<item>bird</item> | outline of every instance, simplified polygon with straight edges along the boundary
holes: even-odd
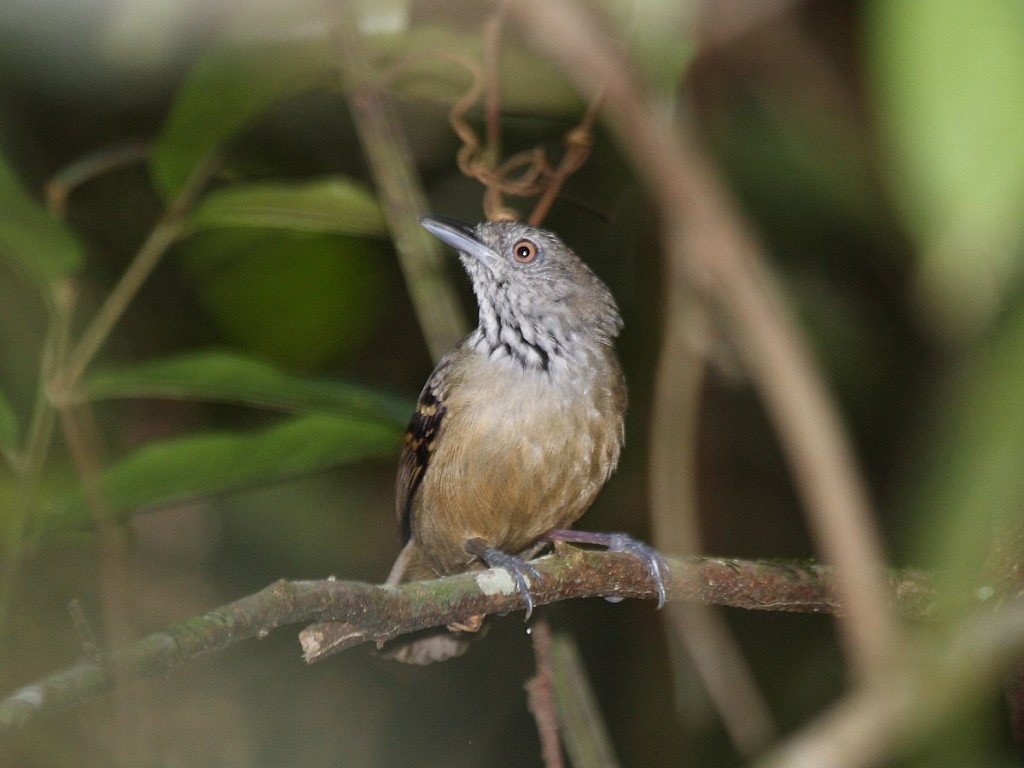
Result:
[[[623,444],[627,396],[626,382],[612,344],[624,325],[611,291],[571,248],[552,232],[518,221],[491,221],[472,226],[445,217],[427,216],[418,219],[426,230],[458,252],[479,306],[479,325],[441,359],[423,387],[403,442],[396,484],[396,511],[404,547],[386,583],[391,584],[485,568],[504,568],[512,578],[529,618],[535,604],[529,588],[543,577],[528,560],[549,542],[562,541],[602,545],[643,558],[662,606],[666,598],[667,564],[653,548],[622,533],[608,534],[569,530],[594,500],[617,466]],[[484,617],[475,617],[400,645],[391,657],[410,663],[427,664],[461,654]]]

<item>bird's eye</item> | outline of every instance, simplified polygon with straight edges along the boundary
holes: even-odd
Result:
[[[533,242],[524,239],[517,242],[513,248],[513,255],[516,261],[520,263],[530,263],[535,259],[538,253],[537,247]]]

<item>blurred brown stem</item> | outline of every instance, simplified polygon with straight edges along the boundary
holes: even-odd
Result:
[[[92,516],[99,546],[99,574],[104,634],[107,643],[115,647],[126,645],[134,634],[132,602],[131,597],[133,580],[131,575],[129,546],[125,532],[110,513],[101,485],[102,447],[91,404],[65,405],[60,410],[60,419],[65,441]],[[143,763],[146,753],[145,734],[150,731],[144,724],[147,711],[140,705],[138,693],[117,679],[124,673],[114,666],[106,671],[112,677],[117,700],[117,738],[112,741],[116,765],[131,766]]]
[[[492,173],[501,155],[501,35],[504,24],[504,4],[499,4],[484,23],[483,28],[484,54],[484,82],[486,143],[484,157]],[[505,210],[500,183],[488,184],[485,193],[484,211],[489,220],[503,218],[510,213]]]
[[[4,620],[17,577],[23,537],[31,515],[40,475],[45,464],[60,408],[71,401],[75,387],[141,287],[170,246],[182,233],[187,223],[187,213],[219,164],[219,156],[210,156],[197,166],[179,195],[166,209],[76,344],[70,345],[70,322],[76,296],[73,284],[66,282],[54,286],[50,308],[50,329],[43,353],[40,369],[39,389],[30,426],[24,471],[10,517],[11,521],[4,545],[3,571],[0,575],[0,626]]]
[[[890,670],[889,674],[865,681],[815,720],[757,762],[754,768],[862,768],[892,764],[909,746],[931,737],[942,724],[987,700],[997,682],[1018,668],[1024,653],[1024,601],[1018,598],[1002,604],[997,611],[981,610],[961,622],[923,658],[915,658]],[[934,647],[923,642],[916,647],[922,649]]]
[[[662,551],[693,553],[701,551],[697,497],[697,439],[702,387],[707,367],[706,354],[710,322],[701,299],[689,286],[686,265],[678,248],[667,252],[665,305],[662,342],[656,375],[651,421],[649,480],[655,545]],[[668,628],[678,637],[739,753],[750,757],[772,741],[777,728],[745,658],[722,618],[707,605],[678,603],[668,606]],[[694,705],[685,701],[682,706],[689,710]]]
[[[25,535],[30,523],[41,477],[57,423],[57,413],[51,403],[48,389],[49,383],[61,368],[68,351],[71,318],[76,296],[72,283],[64,282],[54,286],[48,303],[49,324],[42,352],[32,416],[29,424],[26,447],[15,497],[8,509],[6,529],[4,533],[0,582],[0,629],[6,629],[11,600],[16,590]]]
[[[564,764],[559,735],[559,721],[554,700],[553,676],[551,652],[551,630],[546,618],[540,616],[532,624],[530,630],[535,662],[536,673],[525,685],[528,696],[528,707],[535,720],[541,745],[542,756],[545,768],[563,768]]]
[[[884,558],[871,507],[836,409],[766,266],[766,255],[729,198],[715,170],[685,126],[666,119],[618,55],[593,17],[580,4],[563,0],[523,0],[511,6],[531,44],[556,61],[585,93],[604,92],[608,117],[624,151],[649,186],[660,210],[666,247],[684,253],[693,285],[722,303],[733,321],[733,335],[783,444],[813,532],[824,557],[836,566],[847,610],[839,620],[842,636],[855,675],[861,678],[884,673],[899,648],[900,628],[888,603],[882,576]]]
[[[380,86],[356,23],[356,6],[349,0],[340,0],[327,6],[335,13],[339,52],[349,88],[349,104],[357,132],[374,180],[415,312],[432,359],[436,362],[465,335],[468,324],[446,269],[443,251],[439,243],[420,227],[417,220],[429,210],[427,199],[416,174],[412,154],[400,122]]]
[[[576,644],[571,636],[564,632],[555,631],[551,638],[550,649],[555,700],[563,727],[563,739],[573,768],[616,768],[620,764],[612,746],[607,727],[596,700]]]

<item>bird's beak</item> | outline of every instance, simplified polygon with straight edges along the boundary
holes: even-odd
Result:
[[[425,229],[451,248],[475,258],[486,265],[491,265],[499,257],[493,250],[478,239],[472,227],[456,220],[445,217],[431,216],[419,217],[420,223]]]

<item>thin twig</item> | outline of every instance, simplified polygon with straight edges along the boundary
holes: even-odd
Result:
[[[117,284],[107,297],[69,355],[65,366],[58,373],[51,386],[51,397],[58,403],[67,402],[81,377],[147,279],[159,263],[169,247],[180,237],[187,225],[187,214],[219,166],[221,157],[216,152],[202,161],[193,171],[177,197],[165,210]]]
[[[578,125],[566,133],[564,140],[565,150],[561,161],[548,180],[546,188],[531,213],[528,222],[536,226],[540,225],[546,217],[562,188],[570,176],[582,167],[591,152],[593,144],[593,127],[603,102],[599,95],[593,99],[584,116]]]
[[[78,186],[100,175],[127,164],[144,161],[150,148],[148,142],[137,141],[115,145],[87,155],[62,169],[49,180],[44,191],[47,208],[55,218],[63,219],[66,211],[66,204],[71,192]]]
[[[542,757],[545,768],[563,768],[564,762],[559,735],[560,726],[554,699],[553,670],[551,651],[551,630],[546,617],[538,616],[530,627],[535,661],[536,674],[525,685],[528,696],[528,707],[535,720],[541,744]],[[581,768],[578,764],[574,762],[574,768]]]
[[[501,155],[501,90],[500,67],[501,45],[506,3],[501,3],[483,25],[484,61],[483,66],[455,54],[439,51],[405,57],[382,77],[380,83],[389,84],[415,61],[426,57],[453,61],[463,67],[472,77],[470,85],[449,111],[449,124],[462,143],[456,155],[457,168],[466,176],[478,180],[485,188],[483,207],[488,220],[518,218],[517,213],[505,206],[503,195],[522,197],[542,195],[527,221],[538,226],[546,216],[566,180],[584,164],[591,151],[593,126],[600,108],[600,98],[594,99],[581,121],[564,135],[564,154],[557,167],[552,167],[543,149],[536,147],[515,154],[504,162],[498,162]],[[465,117],[482,97],[484,101],[485,137],[483,143]]]

